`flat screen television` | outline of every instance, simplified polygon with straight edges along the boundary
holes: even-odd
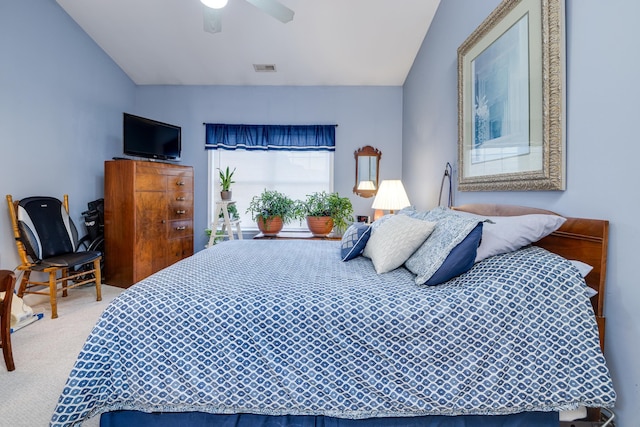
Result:
[[[153,159],[168,161],[176,161],[180,160],[181,152],[181,127],[126,113],[123,113],[123,151],[125,155]]]

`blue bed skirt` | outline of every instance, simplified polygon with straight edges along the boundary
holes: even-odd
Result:
[[[454,417],[442,416],[409,417],[387,418],[378,418],[354,420],[319,416],[271,416],[247,414],[222,415],[197,412],[179,413],[146,413],[135,411],[115,411],[102,414],[100,423],[100,427],[123,427],[127,426],[146,427],[294,427],[532,427],[559,426],[559,416],[557,412],[530,412],[500,416],[458,416]]]

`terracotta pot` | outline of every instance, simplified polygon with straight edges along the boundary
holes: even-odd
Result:
[[[283,226],[283,222],[280,216],[274,216],[267,219],[263,220],[262,216],[257,216],[256,220],[259,229],[263,234],[265,236],[275,236],[282,230]]]
[[[231,200],[232,198],[232,191],[230,190],[226,191],[222,191],[220,192],[221,196],[221,200]]]
[[[325,217],[319,217],[307,216],[306,219],[308,227],[314,237],[326,237],[332,231],[334,223],[332,218],[327,216]]]

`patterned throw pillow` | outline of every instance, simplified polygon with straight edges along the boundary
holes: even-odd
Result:
[[[371,236],[364,249],[363,256],[370,258],[374,265],[375,271],[379,274],[391,271],[401,266],[411,255],[416,249],[420,247],[433,231],[437,223],[412,218],[406,215],[394,215],[382,223],[373,230]]]
[[[407,269],[416,274],[415,283],[419,285],[427,283],[442,266],[458,275],[464,272],[448,264],[457,262],[457,257],[453,257],[446,265],[445,262],[450,254],[478,225],[481,221],[476,218],[466,218],[458,215],[446,208],[438,207],[421,216],[426,221],[437,221],[437,226],[433,233],[405,263]],[[475,243],[463,246],[468,251],[472,251],[472,254],[466,254],[464,259],[471,256],[475,259],[481,233],[482,227],[476,235]],[[432,280],[428,284],[433,285],[441,283],[443,278],[449,279],[456,276],[446,277],[450,274],[444,274],[437,280]],[[470,264],[466,271],[472,267],[474,263]]]
[[[475,263],[477,251],[482,235],[483,223],[479,222],[476,226],[458,245],[453,248],[439,268],[424,284],[429,286],[436,285],[443,283],[466,272],[472,268]]]
[[[371,235],[371,228],[369,225],[362,223],[354,223],[344,232],[341,242],[341,255],[342,261],[348,261],[362,254],[363,251]]]

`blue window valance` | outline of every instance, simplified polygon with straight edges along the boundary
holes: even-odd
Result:
[[[205,123],[206,131],[205,149],[218,149],[233,150],[237,149],[254,150],[279,150],[302,151],[335,151],[335,125],[251,125],[217,124]]]

